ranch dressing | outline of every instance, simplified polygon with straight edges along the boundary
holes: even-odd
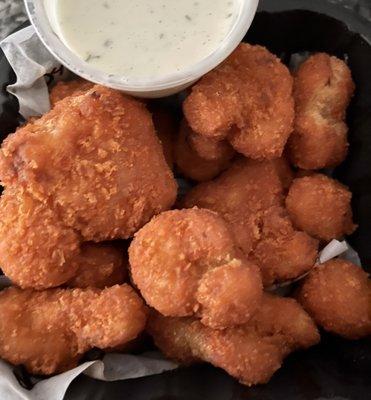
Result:
[[[107,73],[133,78],[153,78],[178,72],[204,59],[216,50],[228,34],[236,20],[238,9],[236,0],[56,0],[55,16],[59,35],[66,45],[86,62]]]

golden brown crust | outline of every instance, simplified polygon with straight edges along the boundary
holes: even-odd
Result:
[[[226,161],[230,160],[234,157],[235,153],[233,148],[228,141],[224,140],[217,140],[197,134],[190,129],[188,137],[188,141],[192,149],[202,158],[209,161]]]
[[[351,198],[352,194],[348,189],[337,181],[322,174],[315,174],[306,177],[295,179],[290,188],[289,193],[286,199],[286,207],[295,226],[313,236],[324,241],[329,241],[333,239],[338,239],[345,235],[351,234],[356,228],[352,220]]]
[[[367,273],[357,266],[345,260],[336,259],[328,262],[315,268],[308,276],[300,290],[298,297],[299,301],[316,322],[326,330],[349,339],[357,339],[371,335],[371,284]]]
[[[294,94],[296,106],[295,129],[289,140],[290,155],[293,163],[297,166],[304,169],[315,170],[337,166],[346,158],[348,146],[347,137],[348,128],[345,123],[346,110],[354,91],[354,85],[349,68],[342,60],[324,53],[319,53],[312,56],[301,65],[296,74],[294,86]]]
[[[206,210],[195,209],[168,211],[156,217],[137,233],[129,249],[129,256],[132,278],[147,303],[163,314],[169,316],[187,316],[196,315],[200,317],[203,323],[219,328],[246,322],[256,310],[262,295],[262,289],[260,273],[255,265],[248,263],[238,250],[225,222],[216,213]]]
[[[214,178],[218,175],[230,165],[231,159],[230,155],[225,156],[212,160],[208,160],[199,156],[197,152],[190,146],[189,141],[191,130],[186,122],[182,121],[179,133],[175,145],[175,159],[179,172],[186,177],[199,182],[207,181]]]
[[[89,90],[94,86],[94,83],[87,81],[83,79],[79,79],[70,81],[66,82],[62,81],[57,82],[55,86],[51,89],[50,94],[50,102],[52,107],[54,107],[56,103],[66,98],[67,97],[80,95]]]
[[[262,162],[249,160],[239,160],[227,171],[213,181],[204,183],[197,186],[186,195],[182,203],[186,208],[197,206],[217,212],[229,223],[237,243],[247,257],[260,267],[264,286],[270,286],[276,282],[282,282],[297,278],[312,268],[316,261],[318,250],[318,241],[299,231],[294,228],[286,211],[283,206],[285,190],[289,187],[294,175],[287,162],[283,159]]]
[[[37,201],[22,190],[6,189],[0,200],[0,260],[2,271],[19,287],[41,289],[61,285],[74,276],[77,271],[77,267],[69,262],[79,254],[80,238],[73,230],[64,226],[53,211],[45,204]]]
[[[294,105],[292,94],[293,80],[287,68],[282,64],[280,60],[263,47],[242,43],[223,64],[205,76],[194,86],[190,95],[184,102],[184,113],[191,127],[197,134],[220,140],[227,138],[235,149],[246,156],[256,159],[273,159],[281,156],[286,142],[293,129]]]
[[[56,104],[54,109],[36,121],[23,127],[4,141],[1,151],[0,175],[4,185],[18,185],[26,190],[35,198],[43,202],[49,201],[60,215],[65,225],[74,229],[82,235],[85,240],[98,241],[130,237],[154,215],[171,207],[176,199],[176,183],[165,161],[160,144],[155,134],[151,116],[143,104],[116,91],[99,86],[95,87],[79,96],[68,97]]]
[[[127,276],[127,271],[128,263],[127,256],[124,251],[112,244],[107,243],[84,243],[81,247],[78,255],[72,259],[69,263],[72,269],[77,271],[73,279],[66,283],[69,288],[104,288],[124,283]]]
[[[153,312],[149,318],[148,331],[154,338],[156,345],[169,357],[186,364],[199,361],[206,361],[225,370],[242,383],[250,386],[261,383],[266,383],[281,365],[284,358],[291,352],[297,349],[309,347],[319,342],[319,334],[315,324],[295,300],[281,298],[265,294],[261,306],[255,316],[245,325],[224,330],[214,330],[191,318],[175,318],[165,317]]]
[[[125,285],[109,288],[104,290],[80,289],[55,289],[41,292],[12,288],[3,290],[0,294],[0,303],[2,314],[0,321],[0,356],[6,360],[16,365],[23,364],[30,373],[46,375],[65,371],[76,366],[81,355],[94,347],[104,349],[124,345],[138,336],[145,326],[147,312],[143,302],[130,286]]]

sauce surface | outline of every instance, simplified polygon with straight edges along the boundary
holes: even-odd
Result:
[[[231,29],[236,17],[236,0],[56,0],[56,16],[59,34],[70,49],[91,65],[107,73],[121,75],[130,78],[152,78],[178,72],[202,60],[215,51]]]

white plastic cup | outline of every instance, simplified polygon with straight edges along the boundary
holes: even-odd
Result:
[[[91,66],[70,50],[63,42],[58,35],[53,14],[53,5],[55,0],[24,0],[29,18],[41,40],[50,52],[66,67],[71,71],[85,79],[138,97],[153,98],[167,96],[181,91],[191,85],[208,72],[216,67],[230,55],[242,40],[251,25],[256,12],[259,0],[235,0],[239,5],[239,11],[236,19],[228,34],[217,49],[210,55],[201,61],[181,71],[159,77],[147,79],[141,79],[109,74]]]

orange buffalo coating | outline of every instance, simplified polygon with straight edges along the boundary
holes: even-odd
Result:
[[[299,292],[298,299],[303,306],[316,322],[326,330],[349,339],[357,339],[371,335],[371,283],[369,279],[368,274],[359,267],[345,260],[335,259],[317,267],[309,274]]]
[[[220,154],[217,159],[209,160],[201,157],[190,145],[189,140],[191,131],[185,120],[181,124],[180,130],[175,145],[175,162],[180,173],[186,177],[199,182],[206,181],[214,178],[218,175],[230,165],[231,159],[230,154]]]
[[[104,288],[124,283],[127,276],[127,272],[128,262],[123,250],[111,244],[84,243],[81,247],[78,255],[69,262],[70,268],[77,271],[74,277],[67,283],[68,287],[83,288]]]
[[[194,132],[207,138],[229,141],[236,151],[254,159],[273,159],[281,156],[287,141],[293,129],[294,111],[294,103],[292,94],[293,86],[293,80],[288,70],[277,57],[261,46],[253,46],[245,43],[240,45],[222,65],[206,75],[193,87],[192,92],[185,101],[183,109],[187,120]]]
[[[166,317],[154,312],[150,316],[148,330],[153,337],[156,344],[166,356],[183,364],[205,361],[223,369],[242,383],[249,386],[268,382],[272,376],[281,366],[284,358],[290,353],[295,350],[309,347],[319,342],[320,337],[315,324],[295,300],[286,298],[281,298],[266,294],[258,311],[250,321],[244,325],[223,330],[215,330],[205,326],[197,320],[192,318],[176,318]]]
[[[121,285],[102,290],[96,289],[56,289],[38,292],[13,288],[6,289],[0,292],[1,317],[0,322],[0,357],[16,365],[23,364],[30,373],[46,375],[62,372],[77,366],[79,360],[84,353],[93,348],[107,349],[125,344],[136,338],[144,328],[146,322],[147,312],[143,302],[129,285]]]
[[[185,197],[182,204],[187,208],[196,206],[217,212],[228,222],[234,234],[237,243],[246,256],[259,266],[262,273],[264,285],[268,286],[274,283],[296,278],[307,271],[314,265],[317,255],[318,242],[307,235],[294,229],[286,211],[283,206],[285,190],[290,185],[293,175],[287,163],[282,159],[261,162],[244,159],[236,161],[231,168],[213,181],[200,184],[190,191]]]
[[[151,116],[143,104],[116,91],[95,85],[92,89],[81,95],[69,97],[56,103],[54,109],[36,121],[21,128],[3,142],[0,157],[0,175],[3,185],[17,185],[27,191],[36,199],[49,204],[59,215],[65,226],[72,228],[83,237],[84,241],[100,241],[121,238],[129,238],[154,215],[171,207],[176,199],[176,183],[165,161],[160,144],[156,136]]]
[[[349,68],[344,62],[335,57],[323,53],[319,53],[312,56],[300,66],[296,74],[294,84],[294,94],[296,106],[295,129],[289,140],[289,146],[292,163],[303,169],[315,170],[337,166],[344,160],[347,154],[348,145],[347,136],[348,128],[345,122],[346,111],[355,88]]]
[[[306,177],[295,179],[289,191],[286,201],[286,206],[294,225],[311,235],[325,241],[329,241],[333,239],[338,239],[345,235],[350,234],[354,231],[356,227],[353,223],[352,218],[351,200],[352,196],[351,192],[344,186],[335,180],[319,173]]]
[[[129,257],[132,279],[149,305],[166,316],[198,316],[203,323],[216,329],[247,322],[259,306],[262,295],[262,285],[259,270],[255,265],[245,259],[237,248],[225,222],[217,214],[210,211],[195,208],[193,209],[168,211],[156,217],[137,233],[129,249]]]

